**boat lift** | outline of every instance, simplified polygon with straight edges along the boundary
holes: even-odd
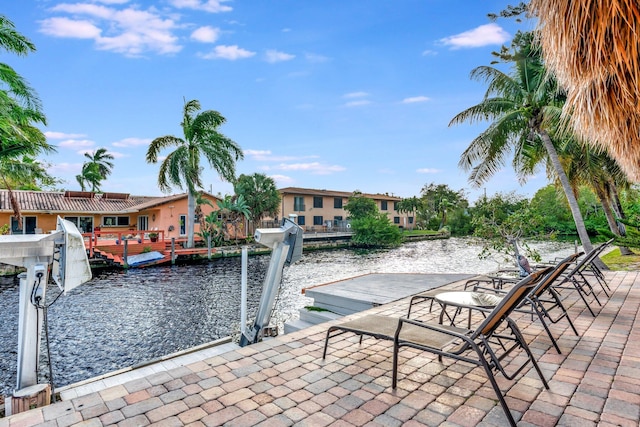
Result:
[[[45,294],[50,272],[55,283],[65,295],[72,289],[90,280],[92,276],[82,236],[75,225],[71,222],[58,217],[56,231],[49,234],[9,235],[0,235],[0,262],[14,266],[26,268],[26,273],[20,273],[18,331],[17,382],[14,397],[27,395],[37,385],[42,325],[46,313]]]
[[[240,346],[256,343],[262,339],[264,329],[269,323],[274,305],[282,280],[282,275],[285,263],[290,264],[299,260],[302,256],[303,244],[302,240],[303,230],[290,219],[284,219],[281,228],[267,228],[257,229],[254,234],[254,240],[264,246],[272,248],[270,263],[264,279],[260,303],[253,327],[247,331],[241,327]],[[243,325],[247,321],[243,310],[241,321]]]

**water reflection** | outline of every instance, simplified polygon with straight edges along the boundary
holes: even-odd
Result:
[[[56,385],[61,386],[156,358],[174,352],[237,333],[240,313],[240,258],[216,260],[210,263],[103,273],[59,299],[49,310],[51,347]],[[312,302],[300,294],[302,288],[369,273],[482,273],[497,269],[497,261],[478,259],[479,247],[466,238],[408,243],[397,249],[385,251],[358,252],[346,249],[305,253],[299,262],[285,269],[282,288],[278,297],[274,319],[279,323],[298,316],[298,309]],[[11,278],[0,280],[0,316],[3,326],[0,330],[0,393],[6,394],[15,384],[19,282]],[[269,262],[269,256],[249,257],[248,274],[248,307],[250,315],[256,313],[263,278]],[[536,245],[547,260],[573,253],[573,244],[548,242]],[[50,302],[58,288],[50,286],[47,298]],[[43,375],[47,369],[44,363],[41,367]]]

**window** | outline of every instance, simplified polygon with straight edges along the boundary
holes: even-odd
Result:
[[[294,211],[305,211],[304,201],[304,197],[300,196],[295,196],[294,199]]]
[[[149,227],[149,219],[147,215],[140,215],[138,218],[138,230],[147,230]]]
[[[396,216],[394,218],[394,224],[400,224],[400,217]]]
[[[388,202],[386,201],[381,201],[381,210],[385,210],[384,211],[388,210]]]
[[[103,219],[103,226],[107,227],[128,226],[129,224],[129,217],[127,216],[104,216]]]
[[[187,234],[186,225],[187,216],[185,215],[180,215],[179,218],[179,222],[180,224],[179,233],[182,237],[183,236]]]
[[[73,223],[78,229],[82,233],[91,233],[93,230],[93,217],[89,216],[65,216],[64,219],[69,221]]]
[[[399,202],[395,201],[393,207],[394,205],[393,209],[396,211],[398,211],[398,208]]]
[[[313,219],[313,225],[323,225],[323,216],[314,216]]]
[[[323,197],[318,196],[314,196],[313,199],[313,207],[316,208],[323,208]]]
[[[409,224],[413,224],[414,220],[414,217],[408,217],[408,222]]]
[[[335,197],[333,200],[333,207],[336,209],[342,209],[342,197]]]
[[[22,222],[18,223],[14,217],[11,217],[11,234],[35,234],[36,222],[36,216],[22,216]]]
[[[305,216],[299,216],[298,215],[297,220],[298,225],[303,226],[305,225]]]

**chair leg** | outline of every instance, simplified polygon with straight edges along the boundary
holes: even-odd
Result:
[[[515,323],[509,319],[507,319],[510,327],[514,335],[518,341],[521,347],[526,352],[529,359],[547,391],[550,387],[543,374],[534,356],[519,329]]]
[[[397,386],[398,363],[398,361],[399,345],[396,339],[395,341],[394,339],[393,359],[392,364],[392,389],[395,389]]]
[[[564,314],[563,315],[567,320],[569,324],[576,336],[579,336],[579,334],[568,312],[562,302],[559,295],[558,294],[553,288],[549,288],[548,290],[553,297],[555,301],[555,304],[561,309]],[[560,319],[559,317],[558,320]]]
[[[531,306],[532,304],[533,309],[536,313],[545,330],[550,339],[558,354],[562,354],[560,349],[547,324],[544,319],[545,316],[543,312],[540,311],[536,305],[537,305],[536,301],[531,301]]]
[[[580,297],[583,301],[593,317],[595,317],[595,313],[586,299],[584,294],[585,294],[584,290],[582,289],[580,284],[578,284],[575,278],[572,278],[571,281],[576,289]]]
[[[326,335],[325,343],[324,347],[323,354],[322,358],[325,359],[326,357],[327,350],[329,338],[330,338],[330,334],[332,330],[333,329],[329,328]]]
[[[491,384],[498,399],[509,422],[512,427],[516,427],[516,422],[512,415],[508,406],[505,399],[501,389],[500,389],[494,376],[494,373],[489,364],[485,358],[481,349],[477,345],[473,345],[473,347],[477,353],[482,366]]]

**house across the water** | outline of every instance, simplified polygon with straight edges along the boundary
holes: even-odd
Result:
[[[334,229],[345,229],[349,224],[347,220],[347,212],[344,208],[350,198],[355,193],[351,192],[290,187],[279,189],[281,197],[280,214],[283,219],[294,215],[297,224],[306,231],[330,231]],[[358,196],[369,198],[374,201],[380,212],[386,214],[391,222],[399,227],[407,229],[414,229],[414,213],[398,212],[398,204],[403,198],[386,194],[374,194],[362,193]]]
[[[162,197],[134,196],[124,193],[115,193],[111,192],[99,193],[78,191],[50,192],[13,190],[13,195],[19,206],[22,217],[20,223],[16,219],[11,199],[7,190],[0,190],[0,227],[4,224],[9,226],[11,234],[25,234],[48,233],[56,229],[56,221],[59,216],[74,223],[82,233],[98,233],[102,235],[135,235],[140,231],[145,231],[149,234],[158,231],[165,239],[185,237],[187,233],[187,193]],[[218,209],[217,202],[220,198],[204,192],[203,197],[210,201],[213,206],[200,205],[204,216]],[[195,223],[195,230],[199,232],[199,224]]]

